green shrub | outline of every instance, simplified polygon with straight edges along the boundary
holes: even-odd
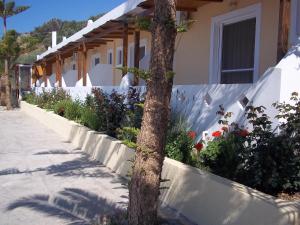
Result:
[[[214,141],[209,142],[204,150],[200,152],[200,160],[204,167],[208,168],[208,170],[214,173],[227,178],[234,180],[236,180],[239,172],[239,167],[242,163],[241,153],[244,147],[245,138],[238,135],[237,136],[237,132],[230,132],[216,138]]]
[[[187,126],[185,121],[180,117],[173,117],[170,123],[167,136],[167,142],[165,148],[165,155],[168,157],[179,161],[190,165],[194,165],[195,163],[192,153],[193,153],[194,145],[194,140],[196,137],[196,133],[192,131],[188,132]]]
[[[67,102],[65,110],[65,117],[68,119],[76,121],[81,118],[82,106],[80,102],[78,101],[65,101]]]
[[[36,103],[39,107],[50,110],[54,110],[54,105],[58,102],[64,100],[71,100],[71,98],[69,94],[65,91],[62,89],[54,89],[50,92],[44,91],[39,95],[36,98]]]
[[[28,94],[27,92],[23,98],[23,100],[30,104],[34,104],[34,106],[37,102],[37,94],[36,96],[35,92],[29,92]]]
[[[69,100],[62,100],[64,101],[60,101],[54,104],[53,109],[54,113],[55,113],[63,117],[65,116],[66,108],[66,104],[68,104]]]
[[[98,131],[99,131],[101,127],[101,123],[98,119],[97,113],[92,109],[91,108],[83,107],[81,111],[80,123],[84,124],[83,125],[88,127],[93,130]]]
[[[107,130],[106,131],[108,135],[115,137],[117,136],[117,129],[121,127],[121,124],[125,116],[126,110],[126,106],[124,102],[125,98],[126,97],[122,95],[117,93],[118,92],[113,91],[109,97],[106,106],[105,110],[106,114],[106,121],[107,127],[106,125]]]
[[[140,129],[132,127],[125,127],[118,129],[118,133],[117,138],[123,141],[124,144],[131,148],[135,148],[137,147],[136,143],[137,141],[137,137],[140,131]]]
[[[300,191],[300,156],[299,152],[300,132],[299,126],[300,116],[300,101],[296,95],[291,97],[294,102],[292,105],[284,103],[280,104],[273,104],[279,111],[277,118],[282,118],[286,121],[281,123],[279,135],[272,127],[272,123],[269,118],[264,112],[266,108],[262,106],[258,107],[249,106],[245,109],[248,122],[252,127],[252,131],[250,132],[240,128],[235,124],[233,130],[219,131],[213,133],[214,138],[208,142],[206,147],[200,154],[201,163],[212,172],[216,174],[233,180],[264,192],[275,195],[282,192],[294,193]],[[225,121],[221,119],[219,124],[229,124]],[[223,116],[228,114],[222,113]]]

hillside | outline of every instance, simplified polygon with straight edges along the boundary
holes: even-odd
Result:
[[[19,40],[21,44],[23,51],[21,55],[17,61],[20,63],[33,63],[36,59],[36,55],[37,55],[45,51],[51,44],[51,31],[57,31],[57,43],[61,42],[63,37],[68,37],[72,35],[87,25],[87,21],[65,21],[58,19],[54,18],[45,23],[40,26],[35,28],[32,32],[20,34]],[[90,17],[90,19],[94,21],[102,16],[104,14],[98,14],[100,15]]]

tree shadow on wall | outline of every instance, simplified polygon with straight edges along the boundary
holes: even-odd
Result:
[[[49,195],[38,194],[27,197],[21,198],[12,203],[7,206],[6,211],[10,211],[14,210],[18,208],[27,208],[46,215],[48,216],[55,217],[68,221],[67,224],[70,225],[84,225],[101,224],[109,218],[113,218],[118,221],[118,224],[125,224],[125,211],[124,207],[122,207],[107,200],[95,194],[81,189],[71,188],[67,188],[51,196]]]

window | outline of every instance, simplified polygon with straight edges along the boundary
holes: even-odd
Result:
[[[98,65],[99,63],[100,65],[100,57],[96,57],[94,60],[94,66]]]
[[[254,67],[254,61],[255,39],[255,35],[256,19],[255,18],[223,26],[222,42],[221,71],[221,84],[240,83],[253,83]]]
[[[139,56],[140,60],[144,58],[146,54],[146,46],[141,46],[140,49],[140,58]]]
[[[117,51],[117,57],[116,62],[117,60],[117,65],[120,65],[118,66],[123,65],[123,52],[122,48],[118,48]]]
[[[113,64],[113,54],[112,50],[109,50],[108,52],[107,59],[107,63],[111,65]]]
[[[259,59],[260,31],[261,4],[256,4],[245,8],[236,10],[220,16],[214,17],[212,21],[211,43],[210,62],[210,83],[221,83],[225,84],[238,83],[250,83],[255,82],[258,78]]]

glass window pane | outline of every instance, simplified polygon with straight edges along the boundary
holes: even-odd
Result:
[[[225,72],[221,73],[221,83],[224,84],[245,83],[252,83],[253,81],[253,71],[244,71],[240,72],[238,71],[236,72]]]

